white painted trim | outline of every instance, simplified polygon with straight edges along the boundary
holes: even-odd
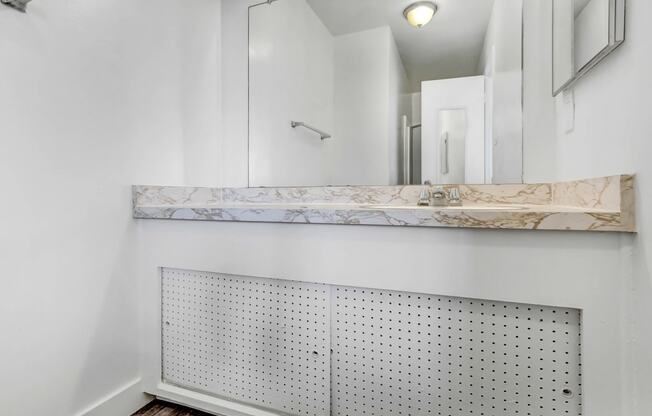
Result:
[[[75,416],[129,416],[153,400],[153,397],[143,392],[142,384],[140,377],[118,389],[88,408],[76,414]]]
[[[149,392],[162,400],[183,405],[210,413],[223,416],[283,416],[281,414],[240,403],[214,397],[179,387],[163,383],[159,383],[154,391]]]

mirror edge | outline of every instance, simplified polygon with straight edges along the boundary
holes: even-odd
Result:
[[[552,57],[553,73],[553,79],[552,83],[553,87],[552,96],[556,97],[561,93],[571,88],[607,56],[621,45],[625,40],[626,14],[626,0],[609,0],[610,25],[609,30],[609,44],[585,65],[572,77],[555,91],[554,82],[554,67],[555,63],[554,46],[554,27],[555,23],[554,2],[552,2],[553,11],[552,15],[553,19],[552,23],[553,27],[552,34],[553,38],[552,42],[553,50]]]

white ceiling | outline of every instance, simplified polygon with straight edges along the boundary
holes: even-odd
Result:
[[[334,36],[341,35],[389,25],[393,33],[406,70],[410,78],[413,90],[419,90],[420,82],[425,80],[477,75],[477,68],[494,0],[434,0],[439,8],[431,23],[421,29],[412,28],[403,17],[403,10],[414,1],[408,0],[308,0],[308,2]]]

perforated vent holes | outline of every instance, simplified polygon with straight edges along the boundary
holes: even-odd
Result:
[[[166,382],[192,389],[297,415],[328,415],[330,411],[330,305],[328,286],[256,278],[228,276],[209,273],[162,269],[163,378]]]
[[[480,415],[536,415],[581,415],[580,332],[580,314],[578,310],[533,306],[354,288],[334,287],[332,291],[333,309],[332,338],[332,415]]]
[[[163,377],[168,383],[297,415],[470,415],[527,415],[540,416],[581,414],[580,311],[575,310],[346,287],[338,287],[274,280],[165,269],[162,274],[163,352]]]

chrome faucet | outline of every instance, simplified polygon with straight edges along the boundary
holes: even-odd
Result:
[[[446,192],[442,186],[439,186],[435,188],[435,190],[431,193],[430,204],[432,206],[445,206],[448,204],[448,200]]]
[[[433,206],[437,207],[448,206],[461,206],[462,202],[459,188],[457,187],[450,188],[449,192],[446,191],[443,186],[437,186],[433,191],[429,190],[432,185],[430,181],[426,181],[422,190],[419,195],[418,206]]]

